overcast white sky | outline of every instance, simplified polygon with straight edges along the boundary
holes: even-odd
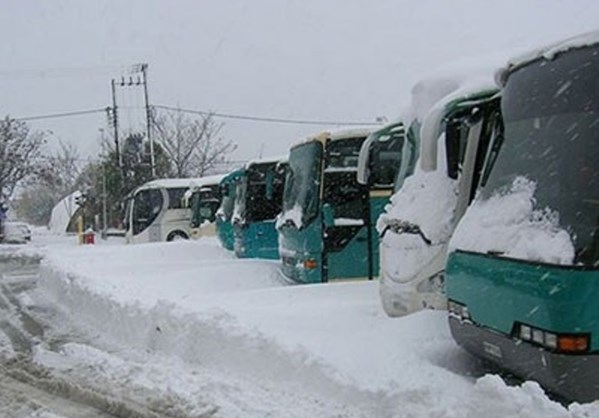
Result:
[[[395,117],[409,98],[410,87],[423,75],[452,60],[503,50],[541,45],[571,35],[598,29],[599,2],[595,0],[451,0],[327,0],[111,1],[89,0],[58,1],[4,0],[0,17],[0,115],[23,117],[67,111],[101,108],[111,105],[110,79],[126,74],[130,64],[148,62],[150,103],[265,117],[373,122],[377,116]],[[240,145],[233,159],[256,158],[262,149],[264,156],[286,153],[289,146],[302,137],[323,129],[317,126],[273,124],[227,120],[223,134]],[[84,155],[97,155],[100,128],[107,129],[103,113],[70,118],[31,122],[34,128],[51,130],[50,146],[60,139],[76,144]],[[144,105],[140,89],[119,89],[118,100],[123,131],[142,128],[143,113],[132,108]]]

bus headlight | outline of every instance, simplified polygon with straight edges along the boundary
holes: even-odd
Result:
[[[521,340],[535,344],[560,353],[580,353],[588,351],[590,346],[590,339],[589,334],[563,334],[546,331],[526,324],[518,324],[518,336]]]
[[[471,318],[469,310],[467,306],[458,302],[452,300],[448,300],[448,311],[449,315],[462,321],[471,322]]]

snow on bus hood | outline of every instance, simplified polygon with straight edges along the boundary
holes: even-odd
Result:
[[[276,221],[275,225],[277,229],[279,229],[284,226],[288,223],[292,223],[296,228],[301,229],[303,225],[302,218],[303,220],[303,212],[301,207],[298,203],[291,209],[283,212],[278,215]]]
[[[559,227],[559,214],[548,207],[534,210],[535,202],[534,195],[536,188],[536,183],[524,177],[516,177],[509,190],[495,194],[485,201],[478,197],[464,215],[450,242],[450,251],[461,250],[482,253],[495,253],[511,258],[558,264],[571,264],[574,259],[574,246],[571,238],[567,231]]]
[[[416,173],[407,179],[401,189],[391,199],[391,204],[386,206],[386,212],[380,216],[377,222],[377,228],[380,234],[388,228],[381,243],[384,256],[384,263],[383,268],[389,277],[401,282],[406,282],[416,277],[431,261],[448,241],[453,229],[453,217],[457,201],[457,182],[447,177],[444,170],[439,170],[432,172],[427,172],[417,169]],[[392,232],[394,228],[399,222],[418,226],[424,235],[431,243],[427,244],[423,238],[417,234],[399,233]]]

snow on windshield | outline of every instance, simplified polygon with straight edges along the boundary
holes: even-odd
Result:
[[[515,178],[509,190],[499,191],[486,200],[478,197],[464,215],[450,242],[450,251],[457,249],[482,253],[492,253],[512,258],[557,264],[572,264],[575,255],[573,241],[567,231],[559,227],[559,214],[550,208],[535,209],[535,197],[536,183],[521,176]]]
[[[299,203],[296,202],[294,206],[290,209],[280,214],[279,215],[276,220],[276,228],[280,228],[290,221],[298,228],[302,228],[303,224],[303,212],[302,208]]]
[[[446,161],[444,148],[445,134],[439,136],[440,151],[438,155],[438,170],[431,172],[426,172],[418,168],[414,174],[406,179],[404,185],[391,199],[391,203],[386,208],[386,212],[379,217],[377,224],[377,230],[382,234],[386,228],[392,228],[395,223],[406,223],[416,225],[433,246],[441,245],[447,242],[453,228],[453,216],[458,199],[457,181],[448,177],[445,169]],[[391,251],[394,256],[385,258],[384,269],[399,281],[407,281],[414,277],[435,255],[436,251],[430,251],[430,246],[419,234],[411,234],[385,233],[382,244],[386,251]]]

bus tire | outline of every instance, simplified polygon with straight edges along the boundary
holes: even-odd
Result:
[[[167,238],[167,242],[184,239],[186,240],[188,239],[188,235],[186,233],[176,230],[178,231],[173,231],[168,234]]]

